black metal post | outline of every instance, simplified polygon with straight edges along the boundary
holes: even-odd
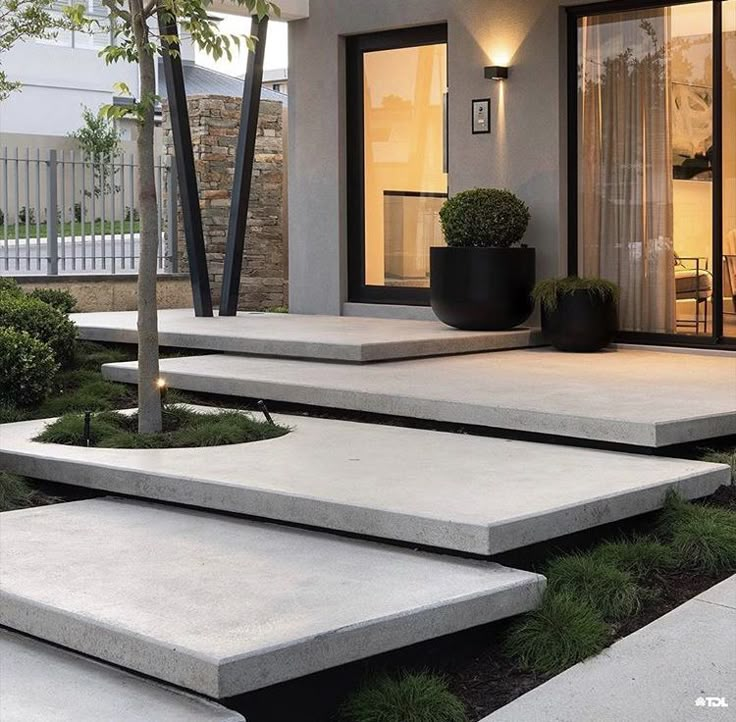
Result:
[[[208,272],[196,175],[186,95],[181,58],[179,54],[173,55],[169,52],[163,52],[163,62],[175,152],[179,191],[182,207],[183,222],[186,241],[195,315],[199,317],[209,317],[213,315],[211,291]],[[164,11],[158,15],[159,29],[162,35],[179,36],[174,16]],[[163,42],[165,49],[178,50],[178,42]]]
[[[221,316],[233,316],[237,315],[239,291],[242,271],[244,245],[251,187],[263,73],[264,57],[268,23],[268,17],[259,20],[255,15],[252,19],[251,34],[256,41],[255,50],[249,54],[245,78],[237,150],[223,274],[223,281],[219,312]]]
[[[723,148],[724,134],[723,129],[724,113],[723,108],[724,50],[725,36],[723,30],[723,3],[719,0],[713,3],[713,102],[712,106],[713,118],[712,190],[713,194],[713,281],[712,288],[713,310],[713,337],[716,342],[720,341],[724,334],[723,293],[723,284],[724,196],[724,175]]]

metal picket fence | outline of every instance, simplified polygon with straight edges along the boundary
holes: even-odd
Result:
[[[137,162],[131,154],[104,158],[89,156],[74,151],[29,149],[9,151],[6,146],[0,156],[0,275],[36,275],[137,273],[140,239],[136,172]],[[156,187],[159,210],[159,235],[158,262],[159,272],[177,272],[177,251],[176,176],[173,166],[173,158],[165,157],[156,160]]]

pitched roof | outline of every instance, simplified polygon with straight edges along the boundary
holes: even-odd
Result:
[[[198,65],[190,61],[182,61],[185,88],[187,96],[198,95],[219,95],[241,97],[243,92],[243,80]],[[288,95],[274,91],[269,88],[263,87],[261,91],[261,99],[275,101],[288,105]],[[161,82],[159,92],[162,99],[167,97],[166,83]],[[162,68],[160,77],[164,77]]]

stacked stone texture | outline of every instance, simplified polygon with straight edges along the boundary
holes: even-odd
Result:
[[[240,310],[263,310],[286,305],[288,299],[287,262],[287,246],[283,223],[284,177],[283,117],[281,103],[263,100],[260,109],[249,211],[248,215],[239,303]],[[208,95],[188,97],[188,104],[208,266],[215,304],[219,302],[222,279],[241,106],[241,99],[232,97]],[[172,156],[174,151],[168,106],[163,104],[164,153]],[[179,204],[178,243],[181,270],[187,272],[186,244]]]

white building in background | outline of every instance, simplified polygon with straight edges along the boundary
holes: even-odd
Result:
[[[288,68],[280,68],[276,69],[264,70],[263,77],[263,86],[268,88],[273,91],[284,94],[288,94]]]
[[[137,66],[123,62],[107,65],[97,53],[110,42],[109,33],[99,32],[95,34],[62,32],[53,40],[31,40],[17,44],[3,56],[3,67],[9,78],[22,82],[22,88],[0,104],[0,147],[38,147],[43,148],[73,146],[67,136],[81,126],[83,107],[96,111],[100,106],[115,102],[114,84],[125,83],[135,96],[138,92]],[[185,65],[185,76],[191,78],[193,87],[187,92],[224,92],[237,95],[242,94],[242,81],[196,65],[194,48],[188,38],[182,37],[182,59]],[[241,7],[226,0],[213,3],[212,12],[240,15],[246,14]],[[124,141],[134,141],[134,122],[122,120],[120,126]],[[101,0],[86,0],[89,13],[103,15]],[[282,9],[291,5],[308,7],[308,0],[291,0],[281,5]],[[166,96],[159,62],[156,77],[161,79],[159,94]],[[268,99],[281,99],[280,95],[268,94]],[[266,93],[272,89],[266,84]],[[279,71],[279,75],[286,75],[285,71]],[[286,18],[293,14],[285,12]]]

